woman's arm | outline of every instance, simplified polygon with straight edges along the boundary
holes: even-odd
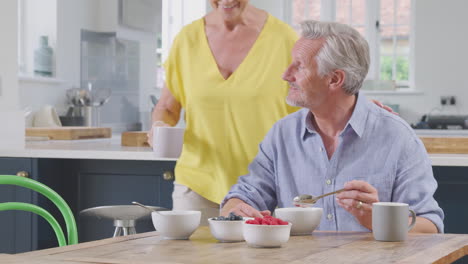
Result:
[[[162,90],[160,99],[154,108],[152,114],[152,125],[150,130],[147,135],[148,139],[147,141],[152,147],[152,143],[153,127],[156,126],[175,126],[178,122],[180,118],[181,105],[175,98],[171,93],[167,87],[166,83],[164,83]]]
[[[175,126],[178,122],[180,118],[181,105],[175,98],[168,89],[166,84],[164,83],[162,90],[161,96],[156,106],[154,107],[152,115],[152,123],[157,121],[161,121],[171,126]]]

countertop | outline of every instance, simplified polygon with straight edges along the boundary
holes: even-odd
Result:
[[[127,147],[121,146],[121,137],[116,135],[108,139],[96,139],[74,140],[67,141],[63,140],[27,141],[24,149],[4,149],[0,148],[0,157],[46,158],[73,159],[93,159],[116,160],[143,160],[174,161],[177,159],[169,158],[159,158],[155,157],[152,151],[149,147]],[[468,154],[429,154],[433,166],[468,166]]]
[[[129,147],[121,146],[121,140],[120,135],[111,138],[101,139],[67,140],[26,141],[25,148],[23,149],[0,149],[0,157],[15,157],[38,158],[82,159],[93,159],[116,160],[149,160],[172,161],[178,160],[173,158],[158,158],[154,156],[151,148],[147,147]]]

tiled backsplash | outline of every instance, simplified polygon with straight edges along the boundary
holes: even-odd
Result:
[[[139,99],[140,51],[138,42],[134,41],[118,39],[115,33],[106,33],[81,30],[81,87],[87,87],[90,82],[92,85],[93,89],[106,88],[110,88],[112,92],[111,96],[108,102],[101,107],[101,126],[113,127],[113,132],[119,132],[129,130],[137,130],[141,129],[141,124],[139,121]]]

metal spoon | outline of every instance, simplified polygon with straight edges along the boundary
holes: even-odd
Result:
[[[132,201],[132,204],[137,205],[146,209],[152,212],[155,212],[159,214],[159,213],[158,211],[153,209],[138,202],[134,201]]]
[[[345,190],[346,189],[341,189],[336,191],[328,193],[318,196],[314,196],[306,194],[304,194],[297,196],[293,199],[293,204],[301,206],[301,205],[305,205],[307,206],[315,204],[318,200],[324,197],[335,194],[339,193]]]

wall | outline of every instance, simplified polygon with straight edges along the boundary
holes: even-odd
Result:
[[[0,50],[0,136],[0,148],[24,148],[24,123],[23,112],[19,110],[18,99],[19,101],[17,75],[18,70],[17,57],[17,22],[18,16],[16,0],[4,0],[0,9],[0,27],[2,48]]]

